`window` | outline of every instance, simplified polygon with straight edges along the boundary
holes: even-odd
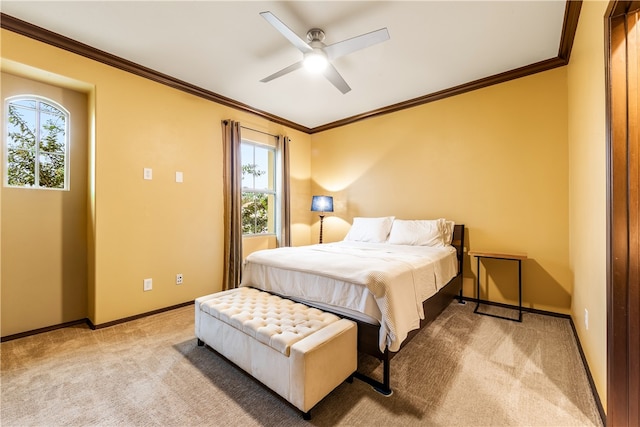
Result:
[[[242,177],[242,221],[243,235],[268,234],[275,234],[275,202],[276,198],[275,181],[275,148],[246,140],[242,140],[241,147]]]
[[[68,189],[68,136],[69,114],[65,109],[52,101],[37,97],[14,97],[7,100],[6,170],[5,185],[13,187],[45,188],[54,189]]]

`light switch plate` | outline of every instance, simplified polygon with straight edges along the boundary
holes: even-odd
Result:
[[[148,278],[143,280],[143,289],[144,291],[148,291],[152,290],[152,279],[150,278]]]
[[[177,171],[175,174],[175,178],[177,183],[182,183],[183,181],[183,172]]]
[[[152,180],[152,169],[150,168],[144,168],[143,175],[144,179],[147,180]]]

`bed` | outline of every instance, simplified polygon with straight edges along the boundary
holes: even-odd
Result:
[[[358,350],[375,357],[383,362],[382,382],[358,373],[356,376],[374,386],[376,390],[384,394],[390,394],[390,360],[423,327],[438,316],[456,295],[461,300],[464,226],[444,219],[430,220],[399,220],[392,217],[375,218],[354,218],[353,224],[344,241],[299,247],[286,247],[255,252],[245,259],[241,286],[248,286],[282,296],[358,322]]]

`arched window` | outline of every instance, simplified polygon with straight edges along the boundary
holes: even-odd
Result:
[[[5,185],[12,187],[20,187],[58,189],[64,190],[68,189],[69,137],[68,133],[69,125],[69,112],[54,101],[35,96],[15,96],[7,99],[6,118],[7,127],[6,144],[6,168]]]

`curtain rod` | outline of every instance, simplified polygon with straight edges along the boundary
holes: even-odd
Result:
[[[240,125],[241,129],[245,129],[249,130],[263,134],[277,138],[279,138],[279,135],[274,135],[267,132],[262,131],[254,129]]]

